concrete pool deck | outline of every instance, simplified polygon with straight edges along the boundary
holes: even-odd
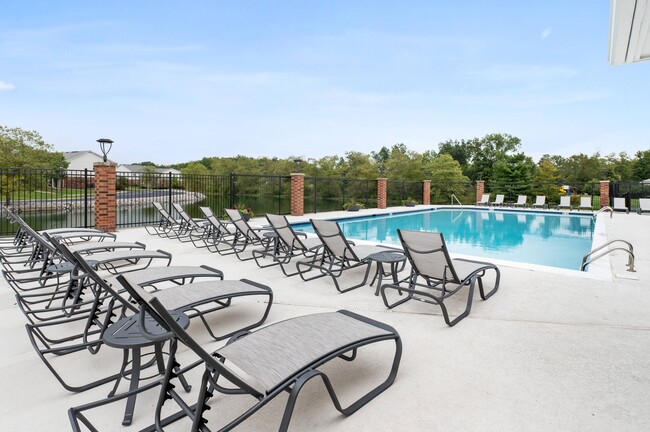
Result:
[[[420,303],[408,304],[389,311],[368,285],[343,295],[335,291],[331,280],[321,279],[309,282],[285,277],[277,267],[259,269],[253,261],[240,262],[233,256],[219,256],[185,243],[148,235],[143,228],[118,230],[118,241],[143,241],[149,249],[162,249],[173,253],[173,265],[209,265],[223,270],[228,279],[248,278],[270,286],[276,295],[267,323],[304,314],[343,309],[348,309],[393,326],[401,333],[404,348],[400,370],[394,385],[351,417],[342,417],[333,407],[322,384],[315,379],[302,392],[291,423],[291,430],[333,431],[338,430],[382,431],[400,430],[445,431],[552,431],[637,431],[650,429],[650,367],[650,216],[618,213],[602,218],[608,239],[630,240],[635,248],[637,273],[629,274],[624,270],[627,256],[616,252],[606,266],[612,269],[610,278],[593,278],[579,272],[558,272],[542,268],[532,269],[501,262],[502,279],[499,291],[485,303],[476,295],[470,316],[451,329],[445,325],[438,308]],[[24,326],[26,320],[16,306],[12,291],[2,279],[0,290],[1,336],[4,344],[0,364],[3,389],[0,395],[0,430],[70,430],[67,408],[106,397],[111,385],[76,394],[65,391],[41,362],[28,341]],[[370,356],[359,355],[358,365],[335,361],[327,367],[344,395],[379,381],[392,356],[392,345],[375,348]],[[133,426],[121,427],[124,403],[116,403],[90,415],[99,430],[137,430],[150,424],[157,391],[138,396]],[[98,371],[117,371],[121,355],[118,351],[104,346],[96,356],[86,355],[80,364],[67,364],[68,372],[82,377]],[[238,430],[277,430],[287,396],[281,395],[244,423]],[[214,430],[224,416],[230,419],[252,405],[249,397],[216,395],[211,402],[210,423]],[[243,301],[226,313],[207,316],[211,322],[227,325],[256,307]],[[199,324],[191,324],[190,331],[214,350],[222,344],[208,341]],[[451,312],[460,309],[464,300],[462,296],[448,301]],[[361,280],[361,270],[346,275],[348,281]],[[321,213],[300,218],[337,217],[337,213]],[[168,430],[187,430],[186,423],[172,426]],[[189,354],[185,349],[180,357],[189,361]],[[195,389],[186,398],[194,401]]]

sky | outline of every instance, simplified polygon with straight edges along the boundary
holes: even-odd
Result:
[[[170,164],[216,156],[288,157],[318,158],[352,151],[371,152],[400,143],[417,152],[436,150],[441,141],[479,138],[490,133],[505,133],[521,138],[522,150],[536,161],[543,155],[606,154],[650,149],[648,141],[650,86],[650,62],[614,67],[608,64],[609,2],[604,0],[488,1],[287,0],[263,1],[62,1],[0,0],[0,125],[38,131],[57,151],[98,150],[97,138],[109,138],[115,142],[109,158],[120,163],[152,162]]]

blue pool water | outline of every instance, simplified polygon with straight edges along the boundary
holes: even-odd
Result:
[[[459,254],[498,259],[578,270],[583,256],[591,250],[594,227],[594,221],[592,215],[585,215],[522,211],[512,211],[473,209],[439,209],[396,214],[342,219],[339,222],[346,237],[350,239],[359,239],[400,245],[396,229],[443,232],[450,252]],[[310,224],[296,224],[293,229],[308,232],[314,232]]]

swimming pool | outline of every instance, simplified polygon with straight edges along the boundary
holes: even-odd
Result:
[[[455,209],[444,208],[422,211],[342,219],[338,220],[346,237],[350,239],[367,240],[390,244],[400,244],[396,229],[443,232],[449,249],[452,253],[578,270],[583,256],[591,250],[594,228],[594,218],[590,215],[586,215],[513,210],[475,209]],[[314,232],[310,224],[295,224],[294,229],[307,232]]]

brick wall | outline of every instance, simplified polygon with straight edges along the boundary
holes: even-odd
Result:
[[[485,182],[482,180],[478,180],[476,184],[476,202],[480,202],[484,193],[485,193]]]
[[[601,181],[600,184],[600,208],[611,205],[610,204],[610,199],[609,194],[610,184],[609,180],[605,180],[607,181]]]
[[[291,216],[300,216],[304,215],[304,173],[291,173]]]
[[[387,178],[378,178],[377,181],[377,205],[379,209],[385,209],[387,206]]]
[[[95,178],[95,203],[94,207],[95,227],[107,231],[116,231],[116,165],[110,162],[99,162],[94,164]]]
[[[431,204],[430,203],[430,188],[431,184],[430,180],[424,180],[423,183],[423,195],[422,204],[427,205]]]

